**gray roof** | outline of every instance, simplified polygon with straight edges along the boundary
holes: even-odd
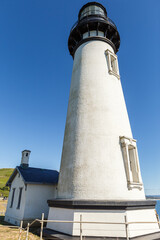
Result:
[[[19,173],[24,181],[25,184],[53,184],[53,185],[58,183],[58,178],[59,174],[58,171],[54,170],[43,169],[39,168],[34,168],[30,167],[24,168],[20,166],[17,166],[14,170],[7,183],[6,182],[6,186],[10,186],[17,173]]]

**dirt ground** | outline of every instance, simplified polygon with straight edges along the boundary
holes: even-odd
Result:
[[[19,231],[18,229],[14,229],[10,227],[7,227],[3,226],[3,228],[0,224],[0,239],[3,240],[18,240],[19,235]],[[39,240],[39,237],[31,233],[29,233],[29,235],[28,240]],[[21,235],[21,240],[26,240],[26,232],[23,231]]]
[[[9,225],[8,223],[4,222],[4,216],[7,204],[7,200],[0,200],[0,240],[18,240],[19,236],[19,229],[14,227],[12,226],[14,225]],[[33,233],[29,232],[29,235],[28,240],[39,240],[39,236],[38,236],[34,234],[37,230],[37,229],[32,230]],[[21,240],[26,240],[26,231],[22,231],[21,238]]]
[[[7,200],[0,200],[0,215],[4,215],[6,210],[7,202]]]

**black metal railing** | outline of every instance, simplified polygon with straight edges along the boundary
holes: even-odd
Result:
[[[116,29],[117,29],[116,25],[115,24],[109,17],[105,17],[104,19],[111,25]],[[70,32],[74,30],[74,29],[80,21],[76,21],[74,25],[72,27]],[[91,16],[91,14],[90,16],[86,16],[85,19],[87,19],[88,17],[88,20]],[[100,14],[99,16],[97,15],[98,16],[93,15],[92,16],[93,18],[93,16],[98,17],[102,17]],[[82,21],[83,21],[83,20],[82,19]]]

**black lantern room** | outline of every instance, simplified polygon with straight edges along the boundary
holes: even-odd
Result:
[[[119,50],[120,42],[120,37],[116,26],[113,22],[112,20],[107,17],[107,12],[103,5],[99,3],[95,2],[89,2],[80,9],[78,17],[78,21],[75,23],[70,32],[70,35],[68,41],[68,46],[70,54],[74,57],[74,54],[76,50],[79,46],[85,42],[92,40],[99,40],[104,41],[110,44],[113,48],[115,52],[115,53]],[[96,31],[96,33],[94,36],[90,35],[91,31]],[[87,37],[84,38],[84,34],[87,34]],[[101,32],[101,35],[99,35],[99,32]]]

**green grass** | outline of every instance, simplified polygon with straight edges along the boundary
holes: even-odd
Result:
[[[1,169],[0,170],[0,196],[8,197],[9,193],[9,187],[7,187],[5,186],[7,181],[8,181],[8,180],[14,169],[12,168],[3,168]]]

